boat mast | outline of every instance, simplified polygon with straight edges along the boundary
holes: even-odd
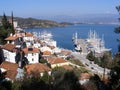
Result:
[[[78,36],[77,35],[77,31],[75,34],[75,44],[77,44],[77,40]]]

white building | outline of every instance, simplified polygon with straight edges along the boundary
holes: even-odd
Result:
[[[7,41],[8,45],[9,43],[14,44],[18,44],[19,42],[19,37],[16,35],[9,34],[11,35],[5,39]]]
[[[33,34],[28,32],[25,32],[24,41],[33,41],[34,39]]]
[[[37,48],[40,48],[41,46],[42,45],[38,42],[34,42],[33,46]]]
[[[55,53],[61,53],[61,49],[57,47],[52,50],[54,54]]]
[[[27,47],[29,48],[24,48],[23,50],[25,54],[25,56],[28,60],[29,64],[32,63],[39,63],[39,54],[40,52],[38,48],[32,47]]]
[[[60,67],[65,65],[69,65],[70,64],[67,60],[60,58],[48,58],[48,62],[51,66],[51,68]]]
[[[15,30],[18,26],[18,23],[19,22],[15,21],[13,23]]]
[[[56,47],[57,45],[56,41],[52,40],[46,40],[44,41],[48,46],[52,46]]]
[[[14,63],[16,63],[15,60],[16,53],[15,50],[15,45],[13,44],[5,44],[3,47],[4,56],[6,61]]]
[[[51,52],[52,55],[52,51],[51,48],[47,46],[44,46],[40,48],[41,53],[42,52],[47,51]]]

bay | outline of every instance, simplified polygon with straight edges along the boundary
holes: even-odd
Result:
[[[78,38],[82,38],[84,39],[88,38],[88,32],[91,30],[95,30],[97,34],[98,34],[101,39],[103,35],[104,36],[105,46],[106,48],[110,48],[112,49],[112,53],[115,54],[117,51],[118,43],[116,39],[119,38],[120,35],[115,33],[114,34],[114,30],[117,26],[118,28],[118,25],[108,24],[76,24],[78,25],[73,25],[64,27],[60,27],[46,28],[29,28],[25,29],[25,31],[32,32],[41,32],[45,31],[49,32],[53,34],[53,38],[56,42],[57,40],[57,45],[58,47],[67,49],[74,50],[73,41],[72,43],[72,39],[73,33],[74,35],[77,31],[78,35]]]

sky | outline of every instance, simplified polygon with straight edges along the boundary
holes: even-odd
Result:
[[[48,16],[65,15],[74,16],[80,15],[95,14],[118,14],[117,10],[114,8],[119,5],[120,5],[120,0],[0,0],[0,15],[3,15],[4,12],[6,15],[11,15],[12,10],[14,14],[14,16],[25,17],[31,17]]]

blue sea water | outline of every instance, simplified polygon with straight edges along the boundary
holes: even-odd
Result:
[[[25,31],[34,32],[40,32],[47,31],[52,33],[53,35],[53,39],[57,41],[57,46],[63,48],[67,49],[74,50],[73,41],[72,43],[72,39],[73,33],[74,35],[77,31],[78,35],[78,38],[81,38],[86,39],[88,36],[88,32],[91,30],[95,30],[101,39],[103,34],[104,36],[105,46],[106,48],[110,48],[112,49],[112,53],[115,54],[117,51],[118,43],[116,39],[119,38],[119,34],[114,33],[114,30],[117,26],[118,28],[118,25],[104,24],[76,24],[78,25],[73,25],[64,27],[60,27],[46,28],[31,28],[25,29]]]

